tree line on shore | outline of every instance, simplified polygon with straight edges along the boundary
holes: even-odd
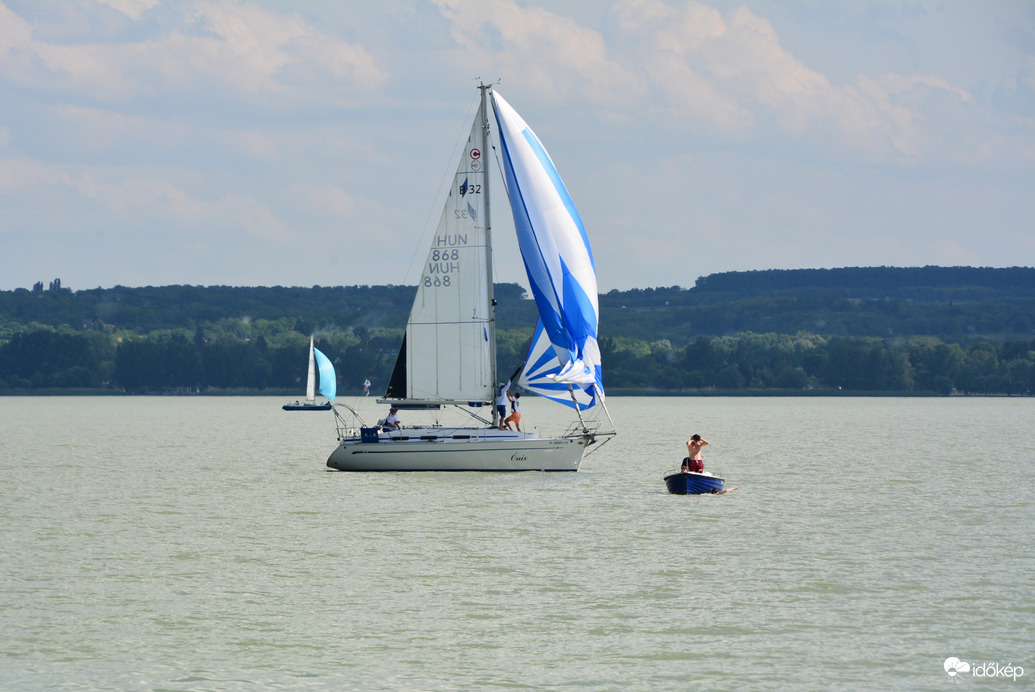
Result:
[[[898,392],[996,394],[1029,394],[1035,390],[1035,340],[976,341],[967,345],[945,343],[935,337],[829,337],[803,332],[793,335],[744,333],[718,337],[698,337],[689,343],[673,345],[667,338],[653,341],[606,336],[600,342],[605,371],[605,385],[613,394],[625,391],[687,392],[697,390],[749,391],[797,391],[821,389],[862,392]],[[303,391],[308,359],[308,336],[297,331],[263,334],[268,325],[237,324],[237,333],[198,327],[191,337],[179,330],[117,340],[109,334],[44,328],[18,334],[0,346],[0,390],[105,389],[129,392],[199,392],[216,390]],[[341,394],[358,394],[367,378],[375,383],[374,391],[383,391],[395,359],[402,333],[352,331],[318,334],[318,347],[333,361]],[[514,368],[523,358],[532,330],[510,330],[498,333],[498,357],[501,369]]]
[[[1035,269],[927,268],[898,269],[883,267],[833,270],[776,270],[717,274],[699,279],[696,286],[612,291],[600,296],[605,387],[611,392],[778,391],[830,390],[851,392],[1028,394],[1035,389]],[[283,288],[248,288],[177,286],[70,291],[56,279],[45,290],[41,281],[30,290],[0,291],[0,391],[91,389],[136,392],[245,390],[303,391],[309,334],[315,334],[320,348],[334,363],[342,394],[358,393],[369,378],[376,393],[387,381],[400,344],[413,289],[405,286]],[[497,285],[497,360],[508,371],[523,360],[535,318],[534,305],[517,284]]]

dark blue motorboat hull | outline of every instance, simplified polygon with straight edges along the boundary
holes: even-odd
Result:
[[[672,473],[664,477],[665,482],[670,493],[683,495],[692,494],[709,494],[721,492],[724,486],[724,479],[710,474],[688,472]]]

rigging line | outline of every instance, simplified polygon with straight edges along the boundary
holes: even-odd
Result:
[[[473,410],[454,404],[454,407],[471,418],[480,422],[486,425],[491,425],[491,421],[480,416],[476,414]],[[456,426],[458,428],[462,426]]]
[[[435,200],[429,208],[428,214],[422,230],[417,242],[414,246],[413,252],[405,274],[406,281],[413,275],[416,258],[421,249],[425,249],[424,240],[427,234],[432,217],[436,210],[441,211],[442,191],[447,179],[451,181],[455,177],[456,167],[458,163],[457,151],[467,139],[470,130],[472,109],[481,101],[477,98],[470,104],[461,126],[460,132],[456,140],[447,165],[446,173],[440,178],[439,187],[435,195]],[[414,283],[420,283],[420,275]],[[449,166],[454,167],[451,175]]]

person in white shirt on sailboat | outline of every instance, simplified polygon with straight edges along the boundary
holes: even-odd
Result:
[[[398,430],[401,428],[401,423],[398,414],[398,409],[396,406],[392,406],[389,414],[382,425],[382,429],[387,432]]]
[[[498,426],[500,430],[505,430],[505,419],[507,416],[507,406],[510,395],[509,389],[512,380],[508,379],[506,383],[500,383],[497,394],[496,406],[498,419],[499,421]]]

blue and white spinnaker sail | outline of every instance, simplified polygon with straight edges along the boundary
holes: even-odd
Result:
[[[543,382],[559,383],[566,394],[569,384],[587,396],[596,386],[602,396],[600,356],[597,341],[598,315],[597,285],[593,257],[580,216],[547,152],[535,134],[507,102],[495,90],[492,95],[506,178],[519,245],[541,322],[535,333],[548,341],[556,361],[556,369],[543,375]],[[532,351],[536,353],[538,341],[534,337]],[[544,351],[536,360],[543,360]]]
[[[313,348],[313,353],[318,367],[319,377],[319,393],[332,402],[336,395],[336,375],[332,364],[328,358],[319,349]]]
[[[577,406],[580,411],[589,409],[596,405],[598,390],[602,395],[602,385],[597,381],[591,384],[570,384],[559,381],[557,377],[562,367],[541,321],[537,321],[536,327],[518,384],[528,390],[559,403],[572,407]],[[599,372],[599,362],[595,371]]]

